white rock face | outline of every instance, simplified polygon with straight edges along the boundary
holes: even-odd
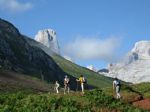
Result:
[[[60,51],[57,39],[56,34],[56,32],[54,30],[50,29],[46,29],[44,30],[40,30],[35,37],[35,40],[41,43],[47,47],[54,52],[58,54],[60,54]]]
[[[133,48],[131,52],[133,52],[134,54],[134,52],[138,54],[138,58],[141,59],[150,59],[150,41],[141,41],[136,43],[134,48]]]
[[[96,70],[93,65],[91,65],[87,66],[88,69],[96,72]]]
[[[118,78],[127,82],[136,83],[146,82],[150,82],[150,41],[139,41],[141,42],[137,42],[134,47],[131,51],[131,52],[128,53],[123,60],[124,61],[114,64],[110,64],[109,69],[108,67],[109,71],[109,74],[105,74],[106,76],[113,77],[118,77]]]

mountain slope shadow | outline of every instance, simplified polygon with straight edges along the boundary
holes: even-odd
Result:
[[[37,77],[48,82],[54,83],[56,80],[60,82],[61,85],[63,85],[63,80],[65,75],[67,75],[70,77],[71,81],[71,88],[75,90],[76,84],[75,78],[64,72],[54,61],[54,60],[43,51],[39,48],[34,46],[30,46],[26,41],[24,38],[25,37],[21,34],[20,33],[17,28],[16,28],[10,23],[4,20],[0,19],[0,66],[2,69],[11,70],[20,73],[26,74],[32,76]]]

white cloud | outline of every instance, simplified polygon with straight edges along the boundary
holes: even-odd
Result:
[[[64,54],[68,56],[69,56],[75,60],[93,60],[102,59],[106,61],[110,61],[115,60],[117,53],[117,51],[121,43],[121,38],[110,37],[110,38],[105,39],[101,39],[97,37],[77,37],[74,41],[70,42],[67,44],[65,46],[63,50]]]
[[[13,13],[26,11],[32,8],[34,6],[32,4],[28,2],[24,3],[22,3],[16,0],[0,0],[0,10],[3,11],[12,12]]]

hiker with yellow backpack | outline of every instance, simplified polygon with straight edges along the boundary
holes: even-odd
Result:
[[[82,76],[84,75],[80,75],[79,79],[75,80],[79,82],[80,82],[82,92],[84,95],[84,84],[86,81],[84,77]]]

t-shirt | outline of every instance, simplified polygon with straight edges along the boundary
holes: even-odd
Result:
[[[68,84],[69,82],[69,78],[65,78],[64,80],[64,84]]]
[[[82,85],[84,82],[83,77],[80,77],[79,80]]]
[[[59,83],[56,83],[56,88],[58,88],[60,86]]]

